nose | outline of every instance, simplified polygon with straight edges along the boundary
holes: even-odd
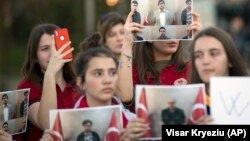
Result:
[[[119,33],[117,36],[117,40],[122,41],[124,37],[124,35]]]
[[[106,84],[110,84],[112,79],[111,76],[110,77],[107,73],[103,78],[103,83]]]
[[[202,59],[202,63],[205,65],[209,64],[211,60],[211,56],[210,58],[209,54],[204,54],[203,58]]]

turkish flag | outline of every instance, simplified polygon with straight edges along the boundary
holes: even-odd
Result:
[[[60,113],[58,112],[56,116],[55,122],[54,123],[53,132],[53,136],[52,136],[54,140],[55,141],[63,141],[63,134],[62,130],[63,132],[60,118]]]
[[[114,111],[112,114],[112,116],[110,122],[109,127],[107,131],[105,136],[104,141],[119,141],[119,132],[118,128],[116,115]]]
[[[191,114],[188,120],[187,124],[192,125],[197,124],[197,121],[198,119],[206,114],[206,109],[204,97],[203,92],[201,87],[198,92],[198,94],[195,100],[194,105],[192,109]]]
[[[142,89],[138,105],[136,111],[138,117],[144,119],[145,123],[150,125],[149,115],[147,105],[146,95],[145,88],[142,88]],[[152,137],[152,135],[150,127],[144,135],[145,139],[147,137]]]

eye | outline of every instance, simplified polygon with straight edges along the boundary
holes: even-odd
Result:
[[[94,74],[94,76],[101,76],[103,74],[99,71],[95,71]]]
[[[118,73],[117,72],[116,70],[111,70],[109,74],[111,75],[109,76],[114,76]]]
[[[108,37],[112,37],[116,36],[116,33],[113,32],[109,34],[108,33]]]
[[[202,54],[200,53],[195,53],[194,55],[195,59],[199,59],[202,58]]]
[[[220,53],[218,50],[214,50],[210,52],[210,55],[214,57],[218,56]]]
[[[40,48],[42,49],[39,50],[43,51],[46,51],[50,49],[50,46],[48,45],[46,45]]]

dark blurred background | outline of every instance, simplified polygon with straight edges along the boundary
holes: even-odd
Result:
[[[72,46],[77,47],[79,42],[97,30],[97,22],[100,17],[111,11],[117,11],[126,18],[130,8],[130,0],[1,0],[0,3],[0,91],[14,90],[20,78],[20,69],[24,60],[26,45],[30,31],[36,24],[48,22],[54,23],[62,27],[68,27],[72,43]],[[211,26],[218,26],[223,28],[233,36],[241,53],[250,66],[250,19],[250,0],[194,0],[194,10],[201,14],[204,27]],[[143,0],[138,0],[139,2],[143,2]]]

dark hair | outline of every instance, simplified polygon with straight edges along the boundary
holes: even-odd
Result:
[[[197,69],[195,66],[194,47],[197,40],[202,37],[206,36],[213,37],[220,41],[222,44],[224,48],[229,61],[232,65],[231,69],[230,67],[229,70],[229,76],[247,76],[249,75],[247,67],[242,58],[239,52],[236,47],[234,42],[230,35],[223,30],[219,28],[214,27],[210,27],[208,28],[207,28],[202,31],[196,36],[191,44],[190,49],[191,58],[192,66],[190,77],[190,83],[203,83],[198,74]]]
[[[112,58],[114,61],[116,65],[116,69],[118,66],[118,62],[116,58],[113,53],[109,49],[102,47],[96,47],[94,48],[90,48],[87,50],[83,52],[81,52],[77,55],[74,66],[77,77],[81,77],[83,82],[85,81],[85,77],[88,66],[89,63],[92,58],[97,57],[105,57]]]
[[[138,5],[138,2],[135,0],[133,0],[132,3]]]
[[[191,2],[193,1],[190,0],[186,0],[186,3]]]
[[[82,126],[83,125],[89,124],[88,123],[92,125],[92,121],[90,120],[85,120],[82,122]]]
[[[135,57],[133,57],[133,64],[138,70],[139,84],[144,84],[146,83],[148,78],[146,78],[147,74],[149,73],[153,75],[156,83],[159,78],[159,73],[155,68],[155,59],[154,59],[152,47],[153,47],[152,43],[146,42],[136,42],[138,43],[134,43],[133,52],[133,56],[137,56]],[[177,73],[181,72],[185,70],[185,63],[183,55],[183,50],[181,46],[182,43],[180,42],[179,46],[176,52],[177,53],[174,53],[170,61],[170,64],[174,64],[177,68],[176,73]]]
[[[124,19],[121,15],[117,14],[116,14],[113,12],[107,14],[107,18],[101,22],[98,23],[100,23],[98,29],[98,30],[100,33],[102,37],[102,43],[105,43],[106,42],[106,38],[109,33],[114,26],[118,24],[123,24],[123,25],[125,24],[125,20]]]
[[[3,94],[2,99],[2,101],[4,97],[7,97],[8,100],[8,95],[7,94]]]
[[[6,120],[2,125],[2,126],[7,125],[8,127],[8,122]]]
[[[34,83],[41,89],[42,82],[44,77],[44,75],[41,70],[39,64],[36,60],[37,60],[37,52],[40,40],[42,36],[42,35],[47,34],[52,35],[54,32],[54,30],[59,28],[57,25],[48,23],[43,23],[45,24],[39,24],[34,27],[31,32],[29,36],[28,42],[27,44],[26,57],[21,70],[23,77]],[[75,77],[72,70],[70,62],[63,65],[63,76],[66,81],[74,83]]]
[[[96,32],[90,36],[86,38],[81,42],[80,43],[79,45],[80,51],[84,51],[90,48],[94,47],[98,47],[102,45],[101,41],[102,39],[101,35],[99,34],[101,33]]]
[[[165,1],[163,0],[158,0],[158,6],[160,2],[163,2],[165,5]]]
[[[163,27],[163,26],[159,28],[159,33],[161,29],[167,30],[165,28],[165,27]]]

